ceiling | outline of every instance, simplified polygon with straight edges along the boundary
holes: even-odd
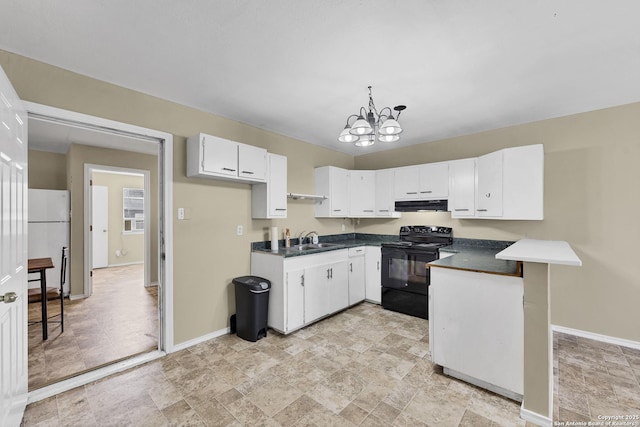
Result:
[[[638,0],[488,1],[437,0],[191,0],[114,0],[106,2],[79,0],[0,0],[0,48],[72,71],[335,150],[356,155],[640,101],[640,32],[637,25],[640,8]],[[377,108],[407,104],[399,120],[404,129],[400,142],[358,148],[336,141],[349,116],[367,104],[367,88],[371,84]]]
[[[153,141],[149,138],[137,138],[131,135],[120,134],[113,130],[101,130],[93,127],[55,120],[40,116],[29,116],[28,133],[29,149],[67,154],[70,144],[87,145],[119,150],[136,152],[153,155],[158,155],[158,143]]]

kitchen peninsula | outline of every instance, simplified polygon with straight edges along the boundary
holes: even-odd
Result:
[[[429,263],[431,274],[431,285],[429,289],[429,310],[430,314],[429,339],[432,362],[442,366],[445,374],[455,377],[522,402],[524,361],[523,333],[524,317],[522,308],[523,284],[521,262],[496,259],[497,254],[514,242],[484,241],[472,239],[457,239],[453,246],[441,248],[441,259]]]

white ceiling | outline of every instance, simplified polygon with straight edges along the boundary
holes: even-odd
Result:
[[[127,135],[118,134],[113,131],[103,130],[52,120],[46,118],[30,116],[28,126],[28,140],[30,149],[66,154],[71,143],[142,153],[154,155],[158,155],[158,143],[146,139],[142,139]]]
[[[335,150],[356,155],[539,120],[640,101],[640,2],[636,0],[477,1],[471,0],[233,0],[115,0],[102,2],[81,0],[0,0],[0,48],[83,74]],[[405,130],[399,143],[388,145],[379,143],[369,148],[357,148],[336,142],[348,116],[367,104],[367,86],[372,84],[377,108],[407,104],[400,121]]]

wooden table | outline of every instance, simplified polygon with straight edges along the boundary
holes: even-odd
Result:
[[[41,304],[42,326],[42,331],[43,341],[48,339],[47,295],[46,276],[46,270],[54,268],[53,262],[51,258],[38,258],[34,259],[28,259],[28,273],[39,273],[39,278],[41,289]]]

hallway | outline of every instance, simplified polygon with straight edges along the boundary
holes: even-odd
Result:
[[[71,301],[65,299],[65,332],[61,333],[60,323],[49,323],[49,339],[43,343],[41,324],[30,325],[28,331],[29,377],[29,390],[33,390],[57,381],[115,361],[157,348],[158,327],[157,287],[143,287],[144,264],[135,264],[94,270],[93,277],[93,294],[90,298]],[[40,320],[40,303],[29,304],[28,321]],[[59,300],[49,300],[48,307],[50,316],[59,313]]]

